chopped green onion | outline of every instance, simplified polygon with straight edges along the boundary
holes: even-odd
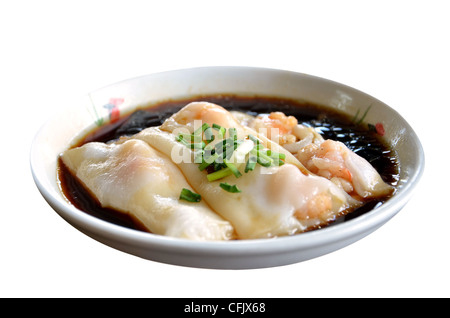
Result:
[[[231,185],[227,183],[220,183],[220,187],[225,190],[231,193],[239,193],[242,191],[235,185]]]
[[[209,124],[205,123],[203,123],[201,127],[200,127],[194,131],[193,135],[199,135],[207,129],[210,128]]]
[[[193,142],[195,138],[194,138],[195,136],[191,134],[184,134],[180,133],[179,136],[180,137],[187,141],[189,140],[189,141]]]
[[[237,147],[233,144],[234,145],[227,145],[227,147],[223,150],[225,150],[224,153],[224,159],[225,157],[228,161],[230,159],[233,154],[233,153],[236,148]]]
[[[206,175],[209,182],[217,180],[233,175],[238,178],[242,175],[238,168],[242,163],[246,162],[244,173],[254,170],[257,163],[264,167],[279,166],[283,165],[286,157],[285,153],[279,153],[266,148],[261,140],[249,133],[248,138],[238,139],[236,128],[228,128],[228,138],[225,138],[227,129],[217,124],[212,124],[212,127],[205,122],[201,127],[195,130],[193,134],[179,134],[176,138],[177,141],[194,150],[194,162],[199,164],[198,169],[202,171],[209,167],[208,171],[214,171]],[[180,198],[191,202],[197,202],[201,200],[201,196],[187,189],[183,189]],[[234,193],[241,192],[236,185],[232,185],[226,183],[220,183],[220,187],[229,192]],[[217,130],[221,140],[213,144],[214,136],[212,129]],[[202,133],[204,133],[204,138],[202,141]]]
[[[207,157],[205,156],[203,156],[203,163],[202,161],[199,167],[199,170],[202,171],[205,169],[215,161],[215,160],[220,156],[216,153],[212,155]]]
[[[250,154],[246,164],[245,171],[246,174],[249,171],[253,171],[256,165],[257,161],[257,157],[251,154]]]
[[[205,153],[211,153],[215,152],[215,145],[211,143],[208,143],[205,147],[204,149]]]
[[[237,167],[232,163],[231,163],[226,160],[224,160],[225,165],[230,169],[235,176],[237,178],[241,176],[242,175],[239,171]]]
[[[207,168],[207,167],[211,165],[212,164],[206,161],[204,161],[199,165],[198,169],[201,171],[202,171]]]
[[[206,123],[203,123],[202,126],[202,130],[203,132],[209,128],[210,128],[210,125]]]
[[[203,142],[195,143],[193,143],[189,144],[190,148],[193,149],[200,149],[198,150],[204,149],[205,145],[206,146],[205,142],[201,141]]]
[[[257,150],[253,149],[251,152],[251,154],[255,155],[257,159],[257,163],[265,167],[269,167],[272,165],[273,161],[273,159],[266,154],[261,150]]]
[[[214,149],[215,153],[222,154],[224,149],[225,143],[226,145],[226,140],[221,141],[223,142],[217,142],[214,147]]]
[[[222,169],[211,173],[207,175],[207,178],[209,182],[214,181],[228,176],[233,174],[233,173],[229,167]]]
[[[274,159],[282,159],[284,160],[286,156],[284,153],[281,153],[275,152],[269,149],[268,151],[267,149],[267,155],[273,158]]]
[[[224,137],[226,133],[226,129],[225,128],[220,126],[220,125],[214,123],[212,127],[214,129],[218,131],[221,136],[222,139]]]
[[[215,171],[219,171],[219,170],[227,168],[225,164],[223,163],[223,159],[222,157],[218,157],[214,163],[213,164],[213,170]]]
[[[237,129],[235,128],[230,128],[228,129],[229,135],[234,141],[237,141]]]
[[[273,166],[281,166],[285,164],[285,162],[277,158],[274,158],[273,162],[272,163]]]
[[[208,127],[205,131],[204,129],[205,139],[206,140],[210,142],[213,141],[215,137],[212,132],[212,129],[208,126]]]
[[[234,142],[231,138],[226,138],[228,139],[223,139],[222,142],[219,142],[215,144],[214,149],[215,153],[216,153],[223,156],[225,159],[225,157],[229,159],[231,156],[236,146]]]
[[[210,153],[205,151],[204,153],[203,151],[203,158],[205,162],[212,163],[219,157],[219,154],[215,153]]]
[[[219,170],[225,166],[224,163],[224,159],[222,155],[222,154],[217,153],[218,157],[215,159],[213,165],[214,163],[214,171],[215,171]]]
[[[261,144],[262,144],[261,140],[254,136],[250,134],[248,136],[250,140],[252,140],[256,145]]]
[[[180,194],[180,200],[185,200],[189,202],[199,202],[201,199],[201,195],[193,192],[188,189],[184,188],[183,188]]]
[[[260,144],[256,144],[255,147],[256,150],[263,150],[265,148],[264,145]]]
[[[184,145],[188,147],[190,147],[190,143],[188,143],[185,139],[182,134],[181,134],[177,136],[176,139],[176,140],[180,142]]]
[[[270,167],[272,165],[273,161],[273,160],[269,158],[271,160],[268,160],[262,157],[258,156],[257,159],[257,163],[258,163],[263,166],[266,167]]]

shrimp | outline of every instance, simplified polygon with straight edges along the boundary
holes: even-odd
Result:
[[[212,103],[204,102],[193,102],[190,103],[180,111],[176,113],[165,121],[161,127],[163,130],[172,131],[178,128],[183,127],[188,128],[191,133],[197,128],[201,127],[202,123],[208,123],[210,126],[214,123],[218,124],[224,127],[236,127],[239,125],[235,118],[224,108]]]
[[[251,122],[250,127],[263,134],[268,138],[277,143],[281,145],[295,142],[296,138],[292,133],[294,128],[297,126],[298,122],[296,118],[292,116],[287,116],[281,112],[273,112],[269,114],[259,115]]]
[[[313,173],[331,180],[342,188],[347,192],[365,198],[384,196],[393,190],[392,187],[385,183],[379,174],[370,164],[370,163],[347,148],[343,143],[332,140],[326,140],[319,144],[310,144],[298,151],[296,157],[307,169]]]
[[[334,177],[341,178],[350,182],[352,181],[352,174],[346,166],[345,163],[345,157],[346,153],[343,145],[332,140],[326,140],[319,145],[315,144],[311,144],[305,147],[297,154],[297,158],[312,172],[316,174],[330,179]]]
[[[333,206],[332,197],[326,193],[319,193],[311,198],[307,203],[306,208],[295,210],[294,216],[301,220],[310,219],[319,219],[322,221],[329,221],[334,212],[332,210]]]
[[[340,142],[332,140],[325,140],[314,128],[299,124],[296,118],[292,116],[287,116],[281,112],[275,112],[255,117],[245,114],[241,114],[237,113],[233,116],[243,125],[254,129],[268,138],[277,143],[294,156],[309,172],[332,181],[347,193],[359,198],[373,198],[385,196],[393,191],[393,187],[385,183],[379,174],[369,162],[352,151],[344,144]]]

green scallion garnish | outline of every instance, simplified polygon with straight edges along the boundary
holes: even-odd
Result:
[[[198,169],[202,171],[208,168],[207,180],[211,182],[233,175],[238,178],[242,175],[238,168],[246,161],[244,172],[247,173],[254,170],[257,163],[264,167],[279,166],[283,165],[286,157],[285,153],[279,153],[266,148],[260,139],[250,134],[248,135],[248,139],[237,139],[237,128],[228,128],[228,138],[225,137],[227,133],[227,129],[217,124],[209,125],[205,122],[201,127],[197,129],[191,134],[179,134],[175,139],[194,151],[194,162],[199,164]],[[187,189],[183,189],[180,198],[191,202],[197,202],[201,200],[201,196]],[[232,186],[225,182],[219,185],[228,192],[235,193],[241,192],[236,185]],[[218,135],[222,140],[212,144],[215,136],[212,132],[212,129],[218,131]]]
[[[252,140],[256,146],[257,145],[262,144],[261,140],[254,136],[250,134],[248,136],[250,140]]]
[[[250,154],[246,164],[245,171],[246,174],[249,171],[253,171],[256,165],[257,161],[257,157],[255,155],[251,154]]]
[[[228,131],[230,138],[231,138],[235,141],[237,141],[237,129],[235,128],[229,128]]]
[[[215,137],[213,134],[212,130],[208,125],[208,127],[205,131],[204,129],[205,140],[207,140],[209,142],[213,141]]]
[[[217,160],[219,156],[216,152],[215,154],[208,156],[203,155],[203,160],[200,165],[199,168],[200,171],[202,171],[208,167],[210,165],[215,162],[216,158]]]
[[[207,177],[208,181],[213,181],[221,179],[233,174],[233,173],[229,167],[225,167],[227,168],[224,168],[208,174]]]
[[[224,137],[226,133],[226,129],[223,127],[219,125],[214,123],[212,127],[214,129],[218,131],[222,139],[223,137],[224,139]]]
[[[225,165],[230,169],[235,176],[237,178],[241,176],[242,175],[238,169],[234,164],[229,162],[226,160],[224,160]]]
[[[206,145],[204,141],[200,141],[202,142],[194,143],[189,144],[189,147],[192,149],[204,149],[204,148]]]
[[[180,142],[184,145],[188,147],[190,147],[190,143],[188,142],[187,141],[184,137],[185,136],[181,134],[177,136],[176,139],[176,140]]]
[[[201,199],[201,195],[193,192],[191,190],[184,188],[183,188],[180,194],[179,200],[185,200],[189,202],[199,202]]]
[[[206,123],[203,123],[201,127],[200,127],[194,131],[193,135],[202,135],[200,134],[209,128],[211,127]]]
[[[242,191],[235,185],[231,185],[225,182],[226,183],[220,183],[220,187],[225,190],[231,193],[239,193]]]
[[[251,152],[255,157],[256,155],[257,163],[265,167],[269,167],[272,165],[273,161],[273,159],[265,154],[263,150],[259,150],[253,149]]]
[[[287,156],[283,153],[279,153],[271,150],[269,148],[266,153],[267,153],[267,155],[274,159],[283,159],[283,161],[286,157]]]

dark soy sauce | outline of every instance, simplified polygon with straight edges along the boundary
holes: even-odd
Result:
[[[323,106],[275,97],[246,97],[230,95],[216,95],[212,96],[198,96],[194,98],[169,101],[138,110],[133,113],[122,118],[114,124],[105,125],[85,136],[76,146],[80,146],[90,141],[106,142],[115,140],[123,136],[131,136],[150,126],[159,126],[169,117],[191,101],[206,101],[218,104],[227,109],[239,111],[254,115],[279,111],[297,118],[298,122],[307,126],[313,127],[326,139],[341,141],[350,149],[370,162],[379,173],[385,182],[396,187],[399,177],[397,159],[395,153],[381,137],[366,124],[355,124],[349,116]],[[112,223],[133,229],[147,231],[137,220],[130,216],[112,209],[102,208],[99,203],[67,169],[60,160],[58,171],[59,179],[63,193],[70,202],[79,209],[93,216]],[[331,225],[352,219],[382,205],[390,196],[369,201],[363,206],[344,216],[338,217]]]

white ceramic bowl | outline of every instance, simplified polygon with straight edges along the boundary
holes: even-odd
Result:
[[[30,156],[32,173],[38,188],[51,207],[69,223],[87,235],[111,247],[149,260],[187,266],[210,268],[237,269],[269,267],[289,264],[306,260],[331,252],[357,241],[377,229],[395,215],[407,202],[422,173],[424,165],[424,154],[419,140],[411,127],[397,112],[380,101],[360,91],[332,81],[304,74],[273,69],[238,67],[206,67],[165,72],[136,78],[120,82],[91,93],[83,99],[73,102],[49,120],[37,134],[33,143]],[[373,105],[364,120],[368,123],[382,123],[385,129],[385,137],[396,151],[400,164],[400,180],[396,194],[380,207],[348,221],[326,228],[289,237],[223,242],[196,242],[150,234],[115,225],[91,216],[69,204],[61,193],[57,181],[56,172],[58,155],[67,148],[80,136],[93,129],[96,121],[108,120],[108,104],[118,107],[121,113],[129,112],[134,109],[154,102],[187,97],[202,94],[217,94],[221,93],[286,97],[337,108],[349,114],[363,113],[368,106]]]

